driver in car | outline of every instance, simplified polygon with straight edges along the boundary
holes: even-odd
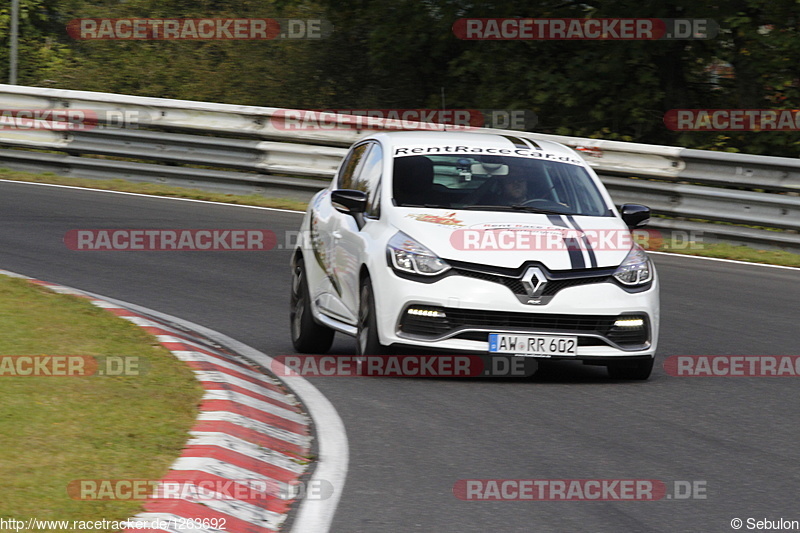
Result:
[[[528,189],[528,179],[516,173],[511,173],[507,175],[498,177],[500,181],[500,188],[498,202],[502,205],[510,205],[521,204],[529,200]]]
[[[474,199],[467,204],[507,206],[525,205],[533,200],[539,200],[552,199],[547,184],[542,181],[542,177],[530,165],[520,164],[513,165],[503,164],[494,165],[489,161],[484,160],[479,165],[473,165],[473,173],[488,174],[493,178],[476,192]]]
[[[493,193],[489,199],[493,204],[510,206],[513,205],[521,205],[534,199],[542,199],[548,196],[547,186],[539,180],[530,167],[519,165],[517,166],[509,166],[507,173],[503,175],[498,175],[494,178],[496,182],[493,187]]]

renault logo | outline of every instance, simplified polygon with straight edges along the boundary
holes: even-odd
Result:
[[[547,283],[547,278],[540,268],[536,267],[531,267],[526,270],[521,279],[521,282],[529,297],[533,298],[540,297]]]

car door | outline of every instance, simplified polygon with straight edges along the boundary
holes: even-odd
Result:
[[[367,206],[364,215],[364,226],[360,228],[352,216],[338,213],[340,225],[339,237],[336,258],[336,270],[337,280],[340,285],[342,302],[355,319],[358,313],[360,285],[360,268],[364,261],[364,255],[369,246],[367,241],[370,237],[369,226],[380,218],[380,194],[383,163],[383,151],[379,142],[369,142],[369,150],[354,176],[349,188],[362,191],[367,194]]]
[[[312,213],[311,228],[315,249],[315,258],[328,279],[327,288],[316,298],[321,311],[340,320],[350,323],[355,323],[355,316],[343,302],[343,282],[347,283],[346,266],[348,262],[341,246],[342,233],[348,231],[348,220],[353,218],[340,213],[332,206],[329,189],[324,194]],[[347,155],[332,185],[332,189],[352,189],[372,143],[365,142],[354,146]]]

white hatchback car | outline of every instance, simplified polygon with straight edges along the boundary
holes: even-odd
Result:
[[[411,347],[433,351],[575,360],[607,366],[611,378],[648,379],[653,365],[659,329],[659,286],[654,266],[645,252],[631,239],[631,229],[646,224],[651,214],[645,206],[626,204],[618,210],[596,174],[577,153],[562,144],[505,135],[453,132],[387,132],[368,136],[351,147],[329,188],[318,193],[310,202],[292,258],[291,333],[295,349],[304,353],[324,353],[330,348],[335,331],[355,337],[358,355],[376,355]]]

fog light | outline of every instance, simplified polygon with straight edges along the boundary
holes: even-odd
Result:
[[[410,308],[407,310],[407,314],[415,316],[419,316],[429,318],[446,318],[446,314],[442,311],[437,310],[433,309],[415,308]]]
[[[619,319],[615,321],[614,326],[617,327],[642,327],[644,324],[644,320],[640,318],[631,318],[629,319]]]

